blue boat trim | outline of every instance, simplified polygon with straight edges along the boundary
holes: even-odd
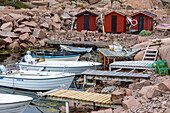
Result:
[[[64,58],[71,57],[80,56],[80,54],[75,54],[77,55],[71,55],[59,56],[52,56],[46,55],[45,54],[45,58]],[[34,54],[30,55],[34,58],[40,57],[41,59],[42,57],[43,59],[44,55],[32,55]]]

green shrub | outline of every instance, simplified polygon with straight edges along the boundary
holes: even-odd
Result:
[[[168,4],[168,2],[161,0],[163,5],[166,6],[164,5]]]
[[[92,7],[91,6],[90,10],[94,10],[96,8]]]
[[[0,6],[11,6],[16,8],[17,9],[26,8],[24,9],[31,8],[27,6],[27,5],[20,1],[16,3],[13,3],[12,0],[2,0],[4,1],[0,1]]]
[[[152,33],[152,31],[149,31],[143,30],[138,34],[141,36],[150,36]]]

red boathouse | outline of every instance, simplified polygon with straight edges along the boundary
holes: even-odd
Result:
[[[96,17],[99,16],[93,13],[88,11],[83,11],[85,12],[80,13],[74,16],[78,17],[77,18],[77,31],[85,30],[90,31],[96,31]]]
[[[156,15],[148,12],[146,11],[140,11],[138,12],[133,14],[128,17],[131,17],[132,19],[132,29],[130,30],[141,32],[143,30],[147,30],[152,31],[153,29],[153,18],[157,16]]]
[[[111,12],[110,12],[104,15],[104,28],[105,32],[116,33],[125,32],[126,30],[126,15],[125,14],[118,11],[113,11]]]

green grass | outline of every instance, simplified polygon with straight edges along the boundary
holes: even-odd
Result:
[[[17,9],[25,8],[23,9],[31,8],[29,7],[22,2],[20,1],[16,3],[13,3],[12,0],[0,0],[0,6],[11,6],[16,8]]]

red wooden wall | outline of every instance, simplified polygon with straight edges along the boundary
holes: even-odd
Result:
[[[96,17],[90,14],[88,15],[89,17],[89,31],[96,31]],[[84,16],[87,16],[85,15],[81,15],[77,17],[77,31],[85,30],[84,29],[84,23],[83,25],[84,20]]]
[[[136,19],[138,23],[138,18],[140,16],[144,16],[144,30],[147,30],[152,31],[153,29],[153,18],[150,17],[146,15],[142,14],[139,14],[134,16],[133,15],[132,20],[135,19]],[[132,30],[138,30],[138,24],[136,26],[132,26]]]
[[[105,15],[104,22],[104,28],[105,32],[111,32],[111,17],[112,15],[116,15],[117,17],[117,32],[125,32],[126,30],[126,16],[121,15],[115,12],[113,12],[107,15]]]

